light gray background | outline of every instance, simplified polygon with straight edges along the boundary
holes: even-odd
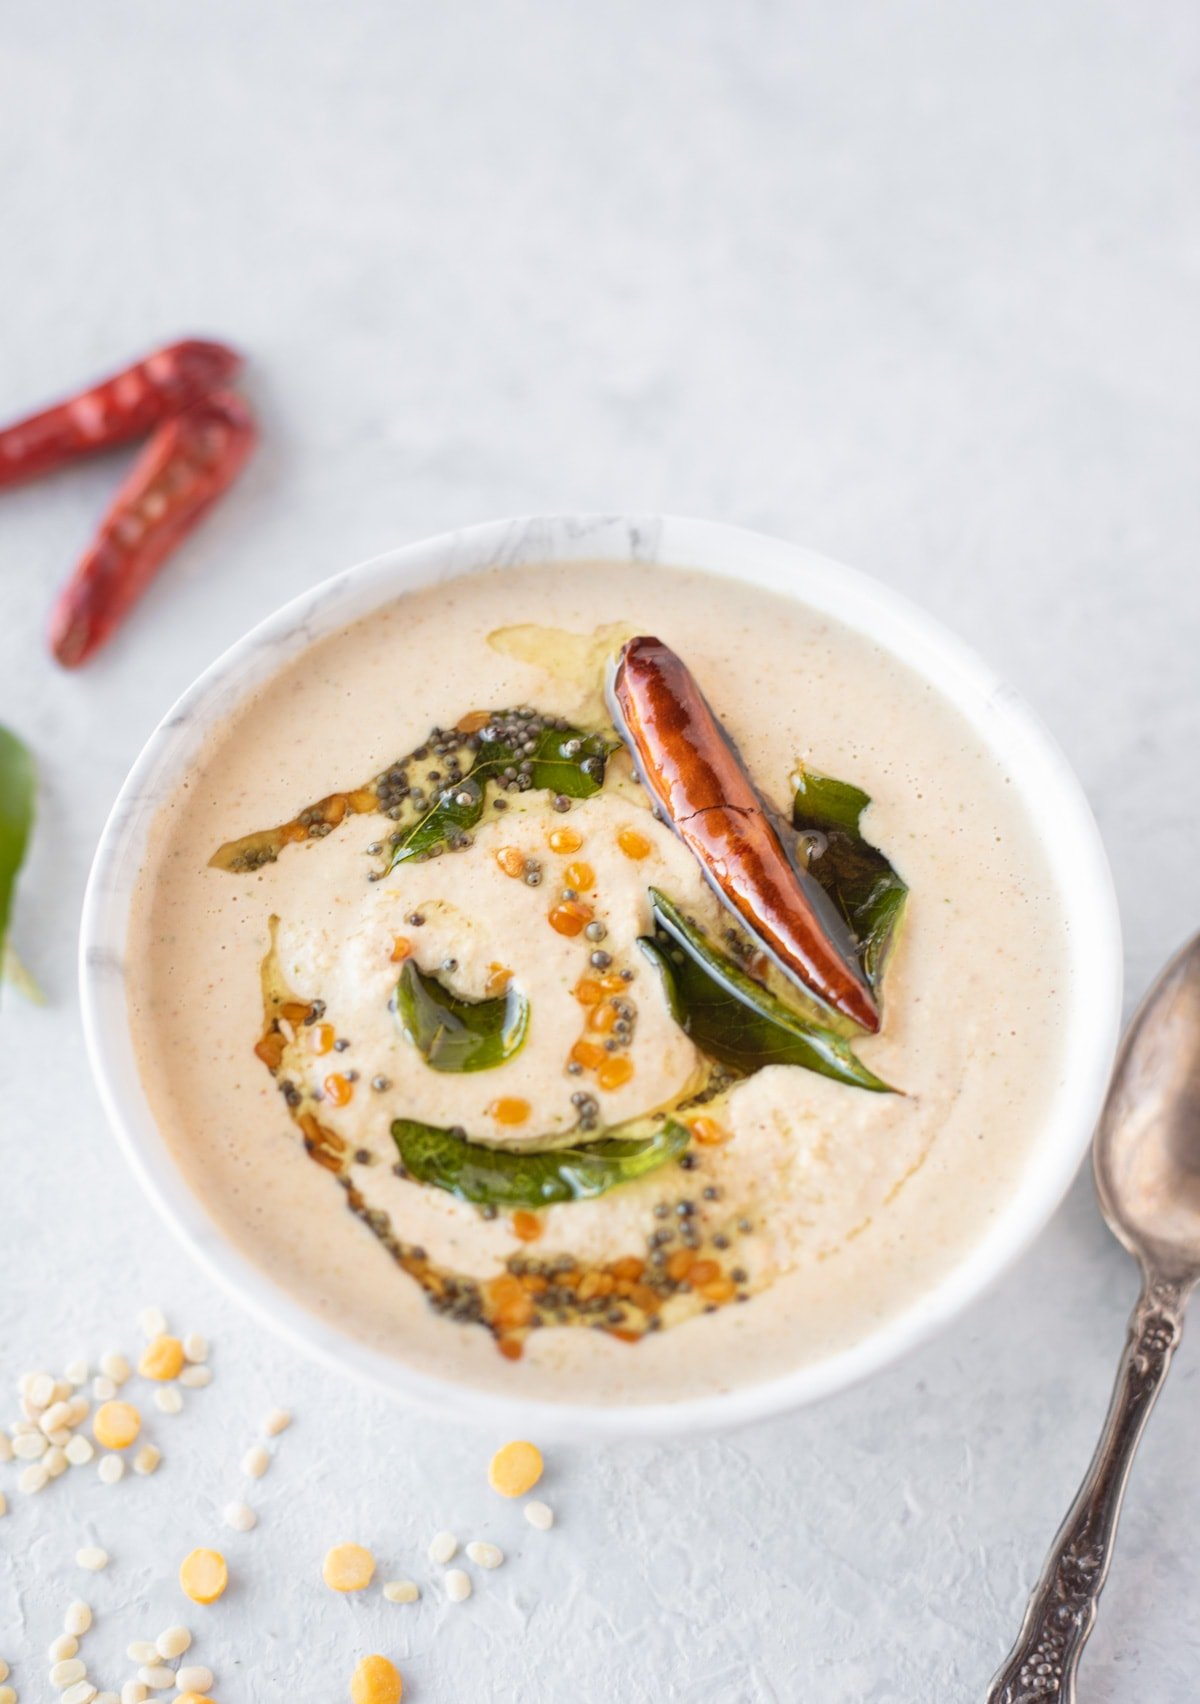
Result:
[[[234,495],[170,566],[111,650],[77,678],[55,670],[42,646],[48,600],[88,537],[122,457],[0,498],[0,717],[27,735],[43,762],[42,820],[19,904],[18,942],[51,994],[45,1012],[6,999],[0,1027],[0,1374],[135,1340],[133,1315],[148,1299],[214,1336],[217,1383],[156,1429],[169,1453],[160,1478],[105,1490],[82,1474],[0,1520],[0,1645],[28,1702],[48,1697],[44,1650],[81,1578],[102,1615],[88,1650],[107,1685],[126,1641],[177,1618],[174,1567],[238,1488],[237,1461],[265,1404],[289,1401],[299,1418],[260,1494],[260,1530],[227,1543],[238,1580],[196,1650],[217,1671],[220,1702],[339,1699],[360,1649],[397,1654],[414,1704],[675,1700],[685,1704],[948,1704],[979,1699],[1096,1434],[1134,1287],[1134,1272],[1100,1224],[1085,1180],[1019,1270],[931,1349],[825,1407],[719,1441],[553,1451],[546,1485],[561,1525],[543,1539],[482,1485],[492,1438],[399,1415],[267,1339],[194,1272],[144,1205],[105,1131],[81,1051],[72,955],[92,846],[124,771],[166,705],[219,650],[286,597],[355,559],[462,522],[536,509],[659,508],[758,526],[849,560],[913,595],[999,664],[1040,710],[1082,775],[1112,853],[1125,921],[1131,997],[1197,920],[1200,573],[1197,100],[1200,25],[1186,0],[931,2],[464,4],[42,2],[3,8],[0,57],[0,416],[33,406],[162,339],[207,330],[246,347],[264,447]],[[1085,1680],[1091,1704],[1191,1704],[1200,1690],[1200,1468],[1196,1449],[1200,1356],[1185,1342],[1140,1462]],[[387,1572],[425,1575],[424,1544],[440,1525],[495,1535],[513,1556],[465,1608],[336,1602],[314,1582],[325,1545],[351,1534],[376,1545]],[[86,1532],[109,1545],[114,1566],[94,1582],[69,1562]]]

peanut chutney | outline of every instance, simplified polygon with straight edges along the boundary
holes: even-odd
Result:
[[[491,571],[409,594],[310,648],[231,710],[155,823],[135,897],[130,943],[133,1032],[148,1098],[188,1183],[225,1236],[325,1321],[424,1372],[544,1399],[625,1403],[686,1398],[773,1376],[852,1344],[934,1285],[975,1243],[1016,1182],[1059,1079],[1066,954],[1060,902],[1018,790],[955,708],[880,647],[795,602],[697,573],[603,563]]]

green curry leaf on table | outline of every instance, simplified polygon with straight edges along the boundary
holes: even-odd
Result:
[[[6,942],[17,875],[24,859],[33,822],[36,780],[33,758],[27,747],[9,730],[0,725],[0,975],[6,976],[36,998],[36,987]]]

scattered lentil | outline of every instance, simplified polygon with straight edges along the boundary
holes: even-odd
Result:
[[[241,1463],[242,1472],[246,1475],[257,1479],[264,1476],[270,1465],[270,1455],[262,1444],[256,1444],[249,1449],[244,1456]]]
[[[488,1476],[491,1487],[502,1495],[512,1498],[522,1496],[536,1484],[542,1475],[543,1463],[541,1454],[535,1445],[526,1441],[513,1441],[501,1447],[494,1455],[489,1465]]]
[[[351,1704],[400,1704],[403,1692],[402,1677],[392,1662],[382,1655],[372,1654],[361,1659],[351,1678],[349,1692]]]
[[[198,1548],[189,1553],[181,1565],[179,1577],[181,1587],[187,1596],[198,1604],[211,1604],[219,1599],[228,1586],[228,1569],[224,1557],[218,1552],[204,1548]]]
[[[197,1664],[181,1666],[173,1676],[173,1684],[182,1692],[207,1694],[213,1685],[214,1677],[212,1671],[205,1666]]]
[[[538,1530],[548,1530],[554,1525],[554,1515],[552,1509],[544,1502],[537,1500],[531,1500],[524,1508],[525,1518],[529,1524]]]
[[[64,1616],[64,1628],[67,1633],[77,1637],[81,1636],[91,1628],[93,1619],[91,1608],[87,1603],[81,1600],[76,1600],[68,1608]]]
[[[161,1309],[151,1306],[142,1310],[138,1316],[138,1325],[146,1339],[154,1339],[167,1333],[167,1320]]]
[[[382,1595],[389,1602],[399,1604],[407,1604],[417,1601],[421,1595],[417,1584],[410,1580],[394,1580],[385,1583],[382,1589]]]
[[[454,1534],[448,1531],[441,1531],[434,1536],[428,1548],[428,1555],[431,1562],[439,1565],[443,1565],[451,1560],[457,1552],[458,1544],[457,1539]]]
[[[245,1502],[232,1502],[225,1507],[223,1517],[225,1524],[233,1530],[245,1532],[253,1529],[257,1523],[257,1515]]]
[[[137,1678],[146,1686],[152,1690],[165,1690],[174,1686],[176,1679],[175,1671],[163,1664],[156,1662],[139,1668]]]
[[[102,1571],[107,1568],[109,1561],[108,1553],[101,1546],[86,1546],[81,1548],[76,1552],[75,1561],[81,1567],[90,1571]]]
[[[166,1629],[158,1635],[155,1641],[155,1647],[159,1656],[166,1661],[173,1660],[183,1655],[190,1647],[192,1643],[191,1631],[185,1626],[177,1624]],[[178,1685],[183,1686],[182,1679]]]
[[[450,1569],[445,1576],[445,1586],[447,1597],[453,1602],[461,1602],[469,1598],[472,1592],[472,1584],[469,1576],[462,1569]]]
[[[325,1583],[330,1589],[342,1593],[359,1591],[369,1586],[375,1572],[375,1560],[371,1553],[363,1547],[354,1543],[344,1543],[333,1547],[328,1551],[324,1560],[322,1572]]]
[[[131,1404],[120,1401],[107,1401],[97,1410],[92,1422],[93,1432],[96,1442],[106,1449],[119,1450],[126,1448],[135,1441],[140,1431],[141,1419],[138,1410]]]
[[[46,1408],[54,1399],[56,1382],[50,1374],[43,1372],[37,1372],[28,1376],[28,1387],[21,1392],[27,1397],[30,1404],[39,1410]]]

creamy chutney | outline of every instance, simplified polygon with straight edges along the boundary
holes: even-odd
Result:
[[[1016,786],[957,710],[886,650],[804,606],[719,577],[607,563],[495,570],[411,593],[310,648],[231,710],[155,823],[135,894],[129,947],[132,1027],[147,1097],[185,1178],[223,1234],[323,1320],[426,1373],[538,1399],[629,1403],[689,1398],[776,1376],[853,1344],[928,1290],[975,1244],[1015,1186],[1060,1078],[1067,947],[1059,897]],[[903,898],[875,983],[882,1020],[874,1034],[809,998],[716,892],[698,858],[651,796],[602,696],[605,664],[631,635],[656,635],[686,664],[801,867],[829,873],[840,836],[787,828],[799,779],[831,776],[869,795],[857,846]]]

